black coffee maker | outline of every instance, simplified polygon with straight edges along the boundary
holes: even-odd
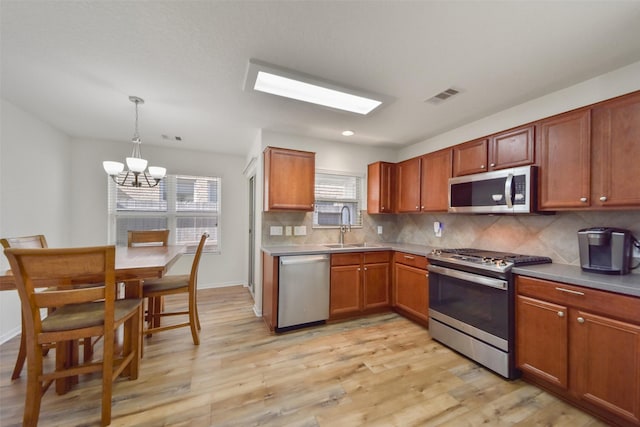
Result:
[[[630,231],[623,229],[607,227],[596,227],[578,230],[578,237],[581,270],[592,272],[607,274],[625,274],[629,273],[632,255],[632,243],[633,239]]]

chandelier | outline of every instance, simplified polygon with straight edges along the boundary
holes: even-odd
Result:
[[[141,187],[145,185],[148,187],[155,187],[166,174],[166,168],[155,166],[149,166],[146,172],[148,161],[141,157],[141,140],[138,133],[138,105],[144,103],[144,100],[135,96],[129,96],[129,100],[135,104],[135,131],[132,139],[133,147],[131,157],[126,157],[127,170],[124,178],[119,182],[117,178],[124,171],[124,164],[120,162],[110,161],[104,161],[103,166],[105,171],[118,186],[125,186]],[[133,178],[129,180],[130,174],[133,174]]]

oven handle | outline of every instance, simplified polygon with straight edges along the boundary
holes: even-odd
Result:
[[[428,271],[431,272],[471,282],[478,285],[487,286],[506,291],[508,286],[508,282],[504,280],[496,279],[479,275],[443,267],[432,265],[431,264],[427,266]]]

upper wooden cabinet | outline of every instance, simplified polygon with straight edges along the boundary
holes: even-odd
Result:
[[[526,165],[534,163],[535,125],[526,125],[484,138],[461,144],[454,147],[453,162],[453,176],[459,176],[482,172]]]
[[[448,181],[452,176],[452,149],[448,148],[427,154],[422,157],[421,170],[421,212],[428,212],[447,211],[448,207]]]
[[[488,149],[489,166],[489,170],[494,170],[527,165],[534,163],[535,125],[528,125],[519,128],[510,130],[490,137]]]
[[[476,140],[453,146],[453,176],[459,176],[483,172],[488,170],[487,166],[488,154],[487,150],[488,144],[488,139],[486,138]]]
[[[590,131],[591,109],[581,109],[542,120],[539,124],[537,147],[540,170],[539,179],[539,210],[545,210],[573,209],[590,206]]]
[[[313,211],[314,207],[315,163],[315,153],[281,148],[267,147],[264,153],[264,211]]]
[[[395,164],[386,162],[378,162],[368,165],[367,186],[367,211],[369,214],[390,213],[394,211],[395,173]]]
[[[636,92],[629,95],[608,101],[597,106],[592,110],[591,169],[592,184],[591,195],[591,206],[598,207],[640,207],[640,92]]]
[[[397,196],[396,201],[397,207],[396,211],[402,213],[415,212],[420,212],[421,206],[420,195],[421,197],[421,168],[422,160],[419,156],[396,164],[397,188]]]

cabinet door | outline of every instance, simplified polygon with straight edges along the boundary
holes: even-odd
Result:
[[[452,149],[449,148],[428,154],[422,157],[421,180],[421,210],[425,212],[440,211],[447,211],[448,207],[448,180],[452,175]]]
[[[363,286],[364,310],[368,309],[389,306],[389,263],[364,264]]]
[[[590,109],[560,115],[542,121],[539,125],[538,139],[539,161],[540,168],[539,175],[539,210],[549,210],[588,207],[590,202]]]
[[[397,182],[397,212],[418,212],[420,209],[420,182],[421,158],[414,158],[396,164]]]
[[[315,165],[315,153],[302,151],[268,147],[264,154],[264,191],[265,211],[276,210],[287,210],[312,211],[314,207]]]
[[[428,278],[426,270],[395,263],[393,300],[395,306],[426,322],[428,321]]]
[[[640,206],[640,189],[638,185],[640,166],[640,91],[636,93],[607,102],[593,110],[592,123],[592,205],[599,206],[634,207]]]
[[[516,366],[520,369],[535,375],[564,389],[568,389],[568,327],[567,323],[568,313],[567,307],[519,295],[516,298]]]
[[[489,170],[494,170],[527,165],[534,163],[534,126],[531,125],[502,133],[491,137],[489,145]]]
[[[486,138],[457,145],[453,147],[453,176],[458,176],[472,174],[487,171],[487,146],[488,142]]]
[[[572,310],[570,324],[573,347],[571,361],[572,367],[572,386],[580,398],[637,424],[640,423],[640,326],[623,322],[577,310]]]
[[[331,267],[330,300],[330,317],[354,313],[358,313],[361,309],[361,270],[360,265],[352,265],[348,266],[341,266]]]
[[[367,190],[367,210],[369,214],[386,213],[393,213],[393,195],[395,191],[394,185],[395,181],[395,173],[394,164],[385,162],[377,162],[372,164],[368,165],[368,172],[367,179],[368,183]]]

